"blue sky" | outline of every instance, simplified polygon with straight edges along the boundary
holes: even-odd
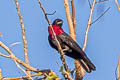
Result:
[[[96,66],[96,71],[95,71],[91,73],[86,73],[86,74],[84,78],[86,80],[114,80],[115,78],[115,71],[117,64],[117,56],[120,56],[120,45],[119,47],[120,41],[120,36],[119,38],[120,30],[120,11],[119,13],[115,4],[114,0],[110,0],[107,2],[95,5],[95,9],[94,9],[92,21],[93,21],[99,17],[101,13],[109,7],[111,7],[109,11],[100,19],[90,27],[90,30],[88,35],[88,39],[87,46],[85,51],[88,56]],[[19,4],[21,12],[23,17],[23,21],[26,31],[26,37],[28,45],[28,50],[29,58],[31,66],[41,69],[51,69],[59,75],[59,66],[61,66],[61,62],[59,54],[53,49],[49,46],[48,39],[48,24],[45,19],[42,11],[39,7],[37,0],[28,0],[30,1],[24,0],[21,1],[19,0]],[[15,55],[20,59],[24,61],[24,53],[22,41],[21,29],[19,23],[19,19],[14,1],[15,0],[1,0],[0,5],[0,32],[2,32],[2,37],[0,37],[0,41],[1,41],[10,48]],[[82,48],[84,41],[84,37],[87,24],[89,16],[90,9],[87,0],[86,1],[82,0],[75,0],[76,19],[77,25],[77,42]],[[57,12],[53,15],[48,17],[52,23],[53,19],[60,18],[64,21],[63,27],[66,32],[69,33],[68,26],[66,19],[65,11],[64,6],[64,0],[41,0],[43,6],[48,13],[52,13],[55,11]],[[25,74],[18,69],[13,61],[10,59],[5,58],[0,56],[0,68],[2,69],[2,73],[3,77],[11,77],[24,76]],[[68,64],[70,69],[74,69],[74,64],[73,59],[72,59],[68,57],[66,59],[67,64]],[[10,47],[10,45],[15,42],[21,42],[21,44],[16,45],[12,47]],[[0,46],[0,52],[5,54],[9,54],[5,51]],[[58,61],[59,65],[56,63]]]

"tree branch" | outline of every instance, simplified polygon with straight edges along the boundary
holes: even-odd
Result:
[[[10,56],[2,54],[1,52],[0,55],[0,56],[7,57],[5,58],[10,58]]]
[[[91,8],[90,15],[89,16],[88,25],[85,33],[85,37],[84,44],[82,49],[83,49],[84,52],[86,47],[87,42],[88,32],[90,27],[92,16],[93,11],[95,4],[95,0],[93,0],[93,2]],[[76,66],[77,64],[76,69],[76,75],[75,79],[78,80],[82,80],[84,76],[86,71],[84,69],[81,65],[81,63],[80,65],[78,61],[75,61]],[[90,0],[88,0],[88,1],[89,1]],[[90,4],[89,3],[89,5],[90,5]]]
[[[117,0],[115,0],[116,5],[118,9],[119,12],[120,10],[120,8],[118,3]]]
[[[49,20],[47,16],[47,14],[44,8],[43,8],[41,3],[40,0],[38,0],[38,2],[40,5],[40,7],[42,10],[49,25],[49,27],[50,27],[55,40],[57,42],[57,46],[60,54],[61,56],[62,63],[64,67],[66,72],[68,72],[68,67],[65,61],[65,59],[64,52],[63,52],[60,44],[58,40],[57,39],[56,34],[55,34],[50,21]],[[68,80],[72,80],[72,79],[69,74],[64,74],[68,76],[64,78],[68,78]]]
[[[10,56],[9,58],[13,59],[13,61],[15,61],[22,65],[23,66],[27,69],[31,71],[37,72],[41,72],[41,75],[44,75],[44,73],[49,74],[53,74],[53,73],[50,69],[42,70],[37,69],[30,66],[26,64],[15,56],[9,48],[0,41],[0,46],[8,52]],[[2,57],[7,57],[5,55]],[[11,78],[10,80],[12,80]],[[2,55],[3,55],[3,54],[2,53]],[[9,79],[8,78],[8,80],[9,80]]]
[[[26,64],[15,56],[9,48],[0,41],[0,46],[8,52],[11,58],[12,59],[22,65],[26,68],[32,71],[37,72],[42,72],[40,70],[32,67]],[[48,69],[47,71],[50,72],[48,71],[52,71]]]
[[[31,76],[30,77],[30,73],[29,75],[25,70],[21,68],[19,64],[15,61],[14,61],[17,67],[22,71],[28,76],[30,80],[33,80]]]
[[[31,65],[29,63],[28,57],[27,46],[27,42],[26,37],[25,30],[22,17],[20,10],[18,1],[16,0],[14,0],[14,1],[16,5],[17,11],[19,16],[20,22],[22,33],[22,37],[24,45],[24,51],[25,61],[27,65]],[[26,68],[27,73],[30,74],[30,70],[29,72]]]
[[[103,15],[104,17],[104,15],[110,8],[111,7],[107,8],[107,10],[106,10],[94,21],[89,25],[91,25],[98,21]]]
[[[71,17],[70,12],[68,1],[69,0],[64,0],[64,3],[66,14],[67,19],[69,28],[70,35],[72,38],[72,39],[76,41],[75,38],[74,30],[72,21]]]
[[[75,14],[74,1],[75,0],[71,0],[72,12],[72,19],[74,31],[74,37],[76,40],[76,25]]]
[[[108,1],[110,0],[99,0],[101,1],[96,1],[96,4],[101,3]]]
[[[22,79],[29,78],[28,74],[27,76],[18,77],[14,78],[4,78],[1,80],[11,80]],[[31,77],[38,76],[42,75],[38,73],[34,73],[36,74],[30,74]]]
[[[70,15],[70,11],[68,3],[68,0],[64,0],[64,3],[66,12],[67,20],[68,22],[70,35],[73,39],[74,40],[76,41],[76,36],[75,31],[76,33],[76,27],[73,26],[74,21],[72,24],[71,16]],[[76,71],[75,76],[75,80],[82,80],[83,76],[84,76],[85,72],[84,68],[82,67],[78,60],[74,60],[75,67]],[[72,5],[72,19],[76,20],[75,19],[75,12],[73,2],[71,3]],[[71,34],[72,34],[72,35],[71,36]]]
[[[91,9],[91,5],[90,0],[88,0],[88,2]]]
[[[83,50],[84,52],[87,44],[87,40],[89,29],[91,25],[90,26],[91,23],[93,11],[95,4],[95,0],[93,0],[93,1],[90,12],[89,17],[87,28],[85,34],[84,44],[83,46]]]

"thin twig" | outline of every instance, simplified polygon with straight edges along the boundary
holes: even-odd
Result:
[[[103,16],[104,16],[104,15],[110,8],[110,7],[106,9],[95,21],[91,22],[90,26],[91,25],[94,24],[96,22]]]
[[[27,76],[18,77],[12,78],[3,78],[3,80],[11,80],[24,79],[29,78],[28,74]],[[30,74],[31,77],[38,76],[42,75],[38,73],[34,73],[36,74]]]
[[[46,15],[53,15],[57,12],[55,10],[54,12],[50,14],[49,12],[49,14],[47,13]]]
[[[16,5],[18,14],[19,16],[20,22],[22,33],[22,37],[24,45],[24,51],[25,61],[27,65],[31,65],[29,63],[28,57],[27,46],[27,42],[26,37],[25,30],[23,22],[22,15],[20,11],[19,4],[17,0],[14,0]],[[28,74],[30,74],[30,70],[29,72],[26,68]]]
[[[30,77],[30,73],[29,75],[25,70],[21,68],[19,64],[15,61],[14,61],[17,67],[26,74],[29,78],[29,79],[33,80],[31,76]]]
[[[116,5],[119,11],[120,11],[120,8],[118,3],[117,0],[115,0]]]
[[[5,58],[10,58],[10,56],[0,53],[0,56],[7,57]]]
[[[96,4],[106,2],[110,0],[102,0],[100,1],[96,1]]]
[[[56,34],[55,34],[50,21],[49,20],[46,14],[47,14],[44,8],[43,8],[41,3],[40,0],[38,0],[38,2],[40,5],[40,7],[42,10],[49,25],[49,27],[50,27],[55,40],[57,42],[57,46],[61,56],[62,63],[64,67],[66,72],[68,72],[68,67],[65,61],[65,59],[64,52],[63,52],[60,44],[58,40],[57,39]],[[67,78],[70,80],[72,79],[69,79],[69,75],[67,73]]]
[[[91,5],[90,0],[88,0],[88,2],[91,9]]]
[[[91,23],[93,11],[95,4],[95,0],[93,0],[93,1],[90,12],[89,17],[87,28],[85,34],[84,44],[82,49],[83,49],[84,52],[87,44],[87,40],[89,29],[91,25]]]

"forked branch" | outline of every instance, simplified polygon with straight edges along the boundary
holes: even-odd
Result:
[[[76,27],[75,14],[74,1],[75,0],[71,0],[72,8],[72,20],[71,18],[70,11],[69,7],[68,0],[64,0],[64,3],[66,14],[67,19],[69,28],[70,35],[73,39],[74,40],[76,41]],[[82,80],[83,76],[84,76],[85,72],[84,68],[82,67],[78,60],[74,60],[75,68],[76,69],[75,76],[75,80]]]
[[[53,74],[53,73],[50,69],[42,70],[37,69],[28,65],[21,60],[17,58],[7,46],[0,41],[0,46],[9,53],[9,56],[5,55],[1,53],[0,52],[1,55],[0,56],[2,56],[6,58],[10,58],[14,61],[20,64],[30,71],[37,72],[37,73],[41,72],[40,76],[41,75],[44,75],[44,73],[49,74]],[[13,80],[18,78],[11,78],[13,79],[9,78],[2,78],[2,80]],[[28,75],[27,78],[29,78]]]
[[[20,77],[10,78],[4,78],[1,80],[11,80],[24,79],[29,78],[29,76],[24,76]],[[30,74],[31,77],[38,76],[42,75],[38,73],[34,73],[36,74]]]
[[[110,7],[106,9],[97,19],[92,22],[91,23],[90,25],[94,24],[96,22],[102,17],[103,17],[106,12],[107,14],[107,12],[110,8]]]
[[[17,67],[22,71],[28,76],[30,80],[33,80],[31,76],[29,75],[31,74],[29,74],[22,68],[20,66],[16,61],[14,61]]]
[[[19,8],[19,4],[17,0],[14,0],[15,4],[16,4],[17,10],[19,16],[20,22],[22,33],[22,37],[24,45],[24,51],[25,61],[27,65],[31,65],[29,63],[28,57],[27,46],[27,42],[26,37],[25,30],[23,22],[22,15]],[[29,72],[26,68],[28,74],[30,74],[30,70]]]
[[[12,59],[20,64],[31,71],[38,72],[42,72],[40,70],[32,67],[26,64],[21,60],[17,58],[7,46],[0,41],[0,46],[8,52],[11,59]],[[47,71],[52,71],[50,70],[49,70]]]
[[[93,1],[90,12],[89,17],[87,28],[85,34],[84,44],[83,46],[83,50],[84,52],[87,44],[87,41],[89,29],[91,25],[92,16],[94,7],[96,2],[94,1],[96,0],[93,0]]]
[[[49,25],[49,27],[50,27],[55,40],[56,41],[58,46],[57,46],[60,54],[61,56],[62,63],[64,67],[66,72],[68,72],[68,67],[65,61],[65,59],[64,52],[63,52],[60,44],[58,40],[57,39],[56,34],[55,34],[50,21],[47,16],[47,14],[40,1],[41,0],[38,0],[38,1],[40,5],[40,7],[42,10]],[[66,76],[64,77],[69,79],[69,80],[73,80],[72,79],[69,74],[64,74],[68,76],[66,77]]]

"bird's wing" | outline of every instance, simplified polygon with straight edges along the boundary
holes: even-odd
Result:
[[[70,47],[70,48],[76,52],[77,52],[77,54],[81,56],[81,57],[87,64],[92,70],[96,70],[95,69],[94,63],[93,65],[92,63],[89,59],[85,53],[75,41],[66,33],[61,33],[63,34],[59,35],[59,37],[63,43]]]
[[[58,50],[57,45],[58,47],[56,40],[54,40],[49,34],[48,39],[49,43],[51,46],[52,47],[56,49],[57,50]],[[60,44],[62,44],[62,43],[61,39],[57,36],[56,36],[58,41],[59,41]],[[64,45],[61,45],[62,48]]]
[[[64,34],[59,35],[59,37],[63,43],[70,47],[72,49],[84,56],[85,56],[85,53],[84,52],[76,42],[66,33],[62,33]]]

